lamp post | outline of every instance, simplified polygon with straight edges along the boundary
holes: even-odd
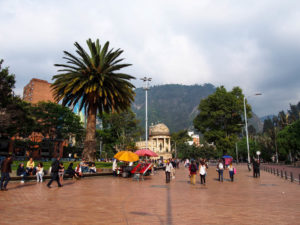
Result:
[[[248,131],[247,119],[246,104],[246,99],[245,95],[243,100],[244,106],[244,112],[245,124],[246,136],[247,146],[248,160],[249,165],[250,163],[250,159],[249,146]],[[256,93],[256,94],[253,95],[255,96],[263,95],[260,93]],[[250,96],[252,95],[248,96],[248,97],[252,97]]]
[[[147,103],[148,105],[147,100],[147,91],[150,89],[148,85],[149,85],[149,83],[152,79],[153,78],[149,78],[145,77],[140,79],[145,82],[146,82],[144,89],[145,91],[145,132],[146,130],[145,135],[146,145],[146,149],[148,149],[148,111],[147,113],[148,108]]]

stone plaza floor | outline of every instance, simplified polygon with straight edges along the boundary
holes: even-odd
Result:
[[[65,180],[63,188],[58,188],[56,183],[52,183],[52,188],[48,189],[45,183],[38,183],[30,182],[23,184],[16,182],[10,182],[6,192],[0,192],[0,225],[15,224],[46,224],[62,224],[66,225],[79,224],[83,225],[100,224],[116,224],[145,225],[168,224],[172,225],[199,224],[252,224],[289,224],[293,225],[300,224],[300,185],[262,171],[260,178],[254,179],[248,171],[246,166],[238,166],[234,183],[229,182],[228,171],[224,173],[225,180],[222,184],[216,180],[217,176],[215,167],[208,168],[207,185],[199,185],[199,179],[197,175],[197,185],[189,184],[188,170],[182,167],[176,171],[176,178],[169,184],[165,184],[165,176],[163,171],[159,171],[156,175],[148,177],[143,181],[138,182],[128,178],[106,176],[102,177],[85,178],[79,181]]]

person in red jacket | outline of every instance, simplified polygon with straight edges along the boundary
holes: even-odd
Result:
[[[195,185],[196,183],[196,177],[197,169],[197,165],[196,165],[194,160],[192,160],[192,162],[190,166],[189,167],[190,174],[191,184]]]
[[[1,180],[0,184],[1,188],[1,191],[7,191],[7,185],[10,179],[10,177],[9,173],[11,173],[11,165],[13,161],[11,155],[8,155],[6,159],[2,161],[1,166]]]

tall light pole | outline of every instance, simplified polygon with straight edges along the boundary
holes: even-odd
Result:
[[[250,163],[250,157],[249,146],[248,131],[247,119],[246,104],[246,98],[244,95],[244,102],[243,100],[244,106],[244,111],[245,125],[246,135],[247,147],[248,159],[248,163]],[[257,96],[262,95],[261,93],[258,93],[254,94],[253,96]],[[252,96],[252,95],[249,95],[251,96],[247,96],[250,97]]]
[[[146,130],[145,135],[146,145],[146,149],[148,149],[148,111],[147,113],[148,108],[147,97],[148,99],[147,93],[149,89],[150,89],[148,85],[149,85],[149,83],[152,79],[153,78],[149,78],[145,77],[140,79],[145,82],[146,82],[144,89],[145,91],[145,132]]]

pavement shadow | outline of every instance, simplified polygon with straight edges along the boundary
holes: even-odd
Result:
[[[171,200],[170,189],[169,187],[166,189],[167,193],[167,200],[166,204],[167,218],[166,224],[168,225],[172,225],[173,223],[172,213]]]
[[[13,187],[12,187],[8,189],[15,190],[20,189],[33,186],[38,185],[35,183],[30,183],[26,184],[27,183],[23,184]]]

